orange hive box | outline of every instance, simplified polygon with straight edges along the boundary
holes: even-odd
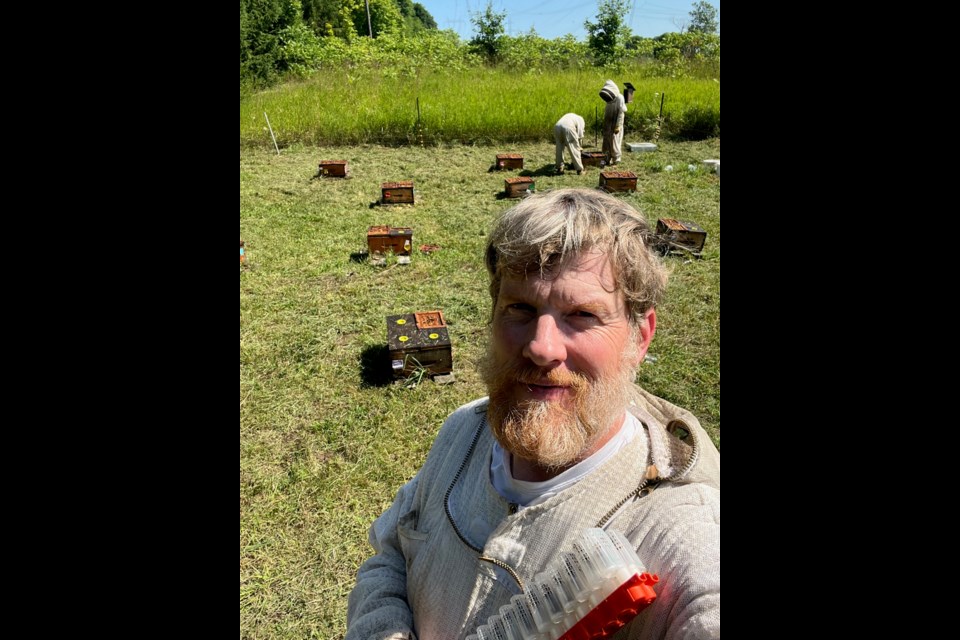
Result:
[[[413,181],[401,181],[399,182],[385,182],[381,184],[382,194],[381,204],[414,203],[414,185]]]
[[[523,169],[523,157],[521,154],[511,153],[505,153],[503,154],[497,154],[495,166],[499,169]]]
[[[370,254],[392,252],[396,255],[410,255],[412,246],[412,239],[413,229],[405,227],[400,228],[383,225],[369,227],[367,234],[368,247]]]
[[[321,176],[332,177],[346,177],[348,174],[348,164],[346,160],[324,160],[319,162],[319,172]]]
[[[605,154],[601,152],[582,152],[581,155],[582,165],[587,166],[604,167],[606,163],[605,160]]]
[[[528,192],[535,192],[535,180],[531,177],[519,176],[521,177],[505,178],[505,192],[507,197],[512,198],[517,198],[521,197]]]
[[[599,187],[609,192],[616,192],[637,191],[637,175],[629,171],[611,171],[601,171]]]
[[[695,255],[699,255],[704,246],[707,234],[703,228],[689,221],[681,221],[671,218],[660,218],[657,223],[656,232],[658,239],[658,248],[665,254],[677,249],[689,251]]]

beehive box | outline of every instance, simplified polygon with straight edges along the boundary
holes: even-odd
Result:
[[[599,187],[609,192],[619,192],[636,191],[637,187],[637,175],[629,171],[603,171],[600,175],[600,180]]]
[[[385,182],[381,184],[382,196],[381,203],[386,204],[407,203],[414,204],[414,185],[413,181],[402,181],[398,182]]]
[[[330,177],[347,177],[348,173],[348,162],[345,160],[324,160],[319,162],[319,172],[321,176]]]
[[[582,152],[581,155],[582,164],[585,166],[604,167],[606,163],[605,153],[601,152]]]
[[[500,170],[507,169],[523,169],[523,156],[520,154],[512,153],[496,154],[496,160],[495,167]]]
[[[535,192],[535,180],[531,177],[519,176],[521,177],[505,178],[505,192],[507,197],[512,198],[517,198],[521,197],[528,192]]]
[[[450,373],[452,369],[452,355],[451,344],[442,310],[386,316],[388,349],[390,356],[392,373],[396,377],[403,377],[422,367],[431,375]]]
[[[681,221],[671,218],[661,218],[657,220],[656,233],[659,239],[658,244],[661,252],[665,254],[677,249],[688,251],[697,255],[701,253],[704,246],[707,234],[700,226],[688,221]]]
[[[367,241],[370,254],[392,252],[398,256],[409,256],[411,252],[413,229],[404,227],[390,227],[386,225],[369,226],[367,234]]]

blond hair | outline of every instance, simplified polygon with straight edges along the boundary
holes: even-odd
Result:
[[[523,277],[537,271],[542,278],[558,273],[586,252],[599,252],[607,255],[613,268],[618,290],[622,291],[632,324],[637,325],[645,312],[660,302],[666,289],[667,273],[659,257],[652,250],[652,229],[642,215],[630,205],[615,197],[595,189],[572,188],[532,194],[504,213],[498,220],[488,239],[485,261],[490,278],[490,294],[495,306],[504,272]]]

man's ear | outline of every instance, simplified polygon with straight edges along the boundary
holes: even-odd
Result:
[[[639,324],[637,329],[636,336],[638,348],[638,352],[637,361],[634,363],[637,367],[644,359],[656,330],[656,313],[653,307],[643,314],[643,318]]]

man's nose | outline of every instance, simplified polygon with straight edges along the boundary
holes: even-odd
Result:
[[[523,350],[523,355],[538,366],[545,366],[565,361],[566,353],[563,336],[554,317],[546,314],[537,317],[532,337],[526,343]]]

